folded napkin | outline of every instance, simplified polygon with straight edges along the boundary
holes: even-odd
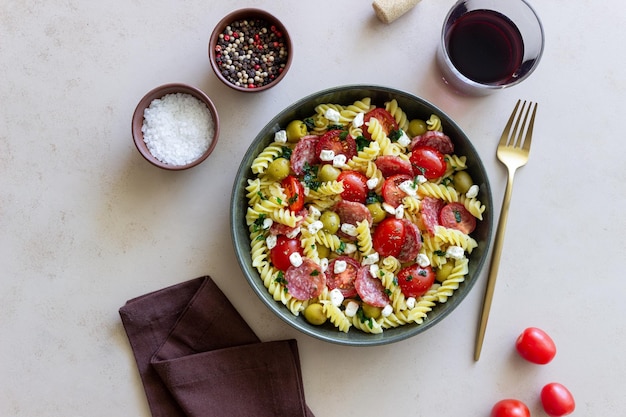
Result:
[[[297,344],[295,340],[261,342],[210,277],[206,276],[185,282],[129,300],[119,311],[125,329],[133,351],[153,417],[284,417],[315,417],[305,403]]]

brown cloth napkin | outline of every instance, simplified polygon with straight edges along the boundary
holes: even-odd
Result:
[[[210,277],[206,276],[185,282],[129,300],[119,311],[125,329],[136,360],[153,417],[315,417],[305,403],[297,344],[295,340],[261,342]]]

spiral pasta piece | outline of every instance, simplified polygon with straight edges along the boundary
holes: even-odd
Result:
[[[283,148],[284,144],[277,142],[273,142],[264,149],[253,161],[251,165],[251,169],[254,174],[260,174],[265,172],[271,162],[278,157],[283,154]]]
[[[324,313],[332,324],[336,327],[341,331],[347,333],[352,325],[351,321],[340,308],[336,306],[327,300],[319,300],[322,304]]]
[[[443,130],[441,121],[440,117],[434,114],[433,113],[427,121],[426,120],[427,129],[430,131],[439,131],[441,132]]]
[[[470,236],[458,230],[442,227],[444,226],[435,226],[435,238],[444,243],[461,247],[467,252],[470,253],[477,247],[477,242]]]
[[[357,245],[359,250],[361,254],[365,256],[370,254],[374,252],[372,243],[372,239],[370,227],[368,220],[364,220],[357,223],[356,227],[357,237]]]
[[[343,183],[339,181],[334,180],[332,181],[322,182],[316,190],[309,190],[307,197],[307,199],[315,200],[322,199],[328,196],[334,196],[340,194],[344,191],[344,187]]]
[[[340,111],[340,122],[345,123],[343,124],[351,123],[354,119],[359,113],[364,113],[368,112],[371,108],[371,98],[366,97],[362,99],[357,101],[352,104],[347,106]]]
[[[454,266],[450,273],[438,288],[436,294],[438,302],[442,303],[446,302],[448,298],[452,296],[454,292],[464,280],[469,271],[468,263],[469,265],[469,260],[465,257],[455,261]]]
[[[426,182],[419,185],[417,191],[418,194],[423,197],[428,196],[446,201],[447,202],[458,202],[459,198],[459,195],[455,188],[442,184],[437,184],[430,182]]]
[[[416,300],[416,304],[414,308],[410,310],[407,315],[409,320],[416,323],[421,324],[427,315],[433,308],[436,304],[437,300],[437,293],[439,285],[434,284],[427,292]]]
[[[465,208],[475,217],[480,220],[484,219],[483,218],[483,214],[486,209],[486,206],[482,204],[482,202],[476,198],[468,198],[464,195],[460,197],[460,202],[462,202]]]
[[[380,145],[376,142],[371,142],[368,146],[364,147],[358,154],[350,159],[347,163],[348,169],[364,172],[366,167],[368,163],[373,161],[380,153]]]
[[[319,230],[315,235],[315,241],[320,244],[328,248],[332,251],[336,251],[345,245],[337,235],[332,234],[328,233],[323,230]]]
[[[402,110],[398,104],[396,99],[392,99],[391,101],[385,103],[385,108],[394,118],[400,129],[407,131],[409,126],[409,121],[406,113]]]
[[[375,320],[371,318],[365,319],[360,318],[357,314],[351,318],[352,326],[355,328],[367,333],[375,334],[379,334],[383,332],[383,328],[380,321]]]

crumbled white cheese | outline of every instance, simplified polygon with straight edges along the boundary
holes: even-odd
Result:
[[[357,247],[355,244],[351,243],[346,243],[345,246],[343,253],[347,254],[351,254],[356,252],[357,251]]]
[[[343,260],[336,260],[334,263],[333,271],[335,274],[339,274],[344,272],[347,268],[347,262]]]
[[[408,309],[412,309],[415,307],[416,303],[416,299],[414,297],[410,297],[406,299],[406,304]]]
[[[275,235],[268,235],[266,239],[266,244],[269,250],[273,249],[276,246],[277,242],[277,236]]]
[[[466,194],[466,197],[469,198],[474,198],[478,196],[479,190],[479,186],[475,184],[473,184],[468,190]]]
[[[269,229],[273,224],[273,220],[270,218],[265,218],[263,221],[262,229]]]
[[[280,130],[275,133],[274,140],[276,142],[282,143],[286,143],[287,141],[287,134],[285,130]]]
[[[399,184],[397,187],[408,195],[412,196],[416,196],[417,194],[417,182],[413,180],[406,180]]]
[[[366,186],[367,184],[368,189],[372,190],[375,189],[379,182],[379,179],[374,177],[375,178],[371,178],[366,181]]]
[[[320,261],[320,266],[322,270],[322,272],[326,272],[328,268],[329,264],[329,262],[328,258],[321,258]]]
[[[419,266],[423,268],[425,268],[431,265],[430,260],[427,255],[423,253],[419,253],[416,261]]]
[[[321,150],[320,155],[320,160],[326,162],[331,162],[335,158],[335,154],[333,150],[329,150],[323,149],[325,150]]]
[[[382,309],[381,314],[383,317],[387,317],[393,313],[393,308],[392,306],[388,304]]]
[[[398,219],[402,219],[404,216],[404,206],[405,205],[401,204],[395,209],[395,218]]]
[[[389,204],[385,202],[383,202],[382,205],[383,209],[390,214],[395,215],[396,211],[396,208]]]
[[[327,119],[335,123],[338,123],[340,119],[341,115],[340,114],[337,110],[330,108],[329,108],[325,111],[324,115]]]
[[[397,142],[400,146],[405,147],[405,148],[409,146],[412,140],[409,137],[404,131],[405,130],[400,130],[401,134],[397,141]]]
[[[353,126],[357,128],[362,126],[364,122],[364,113],[362,112],[360,113],[358,113],[354,118],[352,122]]]
[[[362,261],[362,265],[372,265],[378,262],[380,258],[378,252],[374,252],[370,254],[363,257]]]
[[[342,232],[343,232],[348,235],[354,237],[356,237],[358,234],[356,226],[353,225],[348,223],[343,223],[340,228]]]
[[[452,245],[447,248],[446,252],[446,256],[450,258],[457,259],[462,259],[464,256],[464,249],[461,247]]]
[[[369,271],[372,277],[377,278],[380,270],[379,266],[377,264],[373,264],[369,266]]]
[[[332,163],[334,167],[339,168],[343,167],[346,163],[347,159],[346,155],[342,154],[338,154],[332,159]]]
[[[417,175],[416,180],[419,183],[417,184],[422,184],[428,181],[426,177],[422,175]]]
[[[300,233],[301,232],[301,228],[299,227],[295,227],[297,228],[294,228],[287,233],[285,234],[288,238],[293,239],[297,237]]]
[[[356,301],[351,301],[346,305],[345,314],[348,317],[354,317],[358,311],[359,305]]]
[[[321,221],[317,220],[316,220],[308,226],[308,232],[313,235],[320,231],[323,227],[323,223]]]
[[[311,207],[308,207],[309,213],[313,218],[317,219],[321,216],[321,212],[320,211],[317,207],[313,206],[309,206]]]
[[[331,304],[338,307],[343,303],[344,297],[340,290],[336,288],[329,292],[329,296]]]
[[[289,259],[290,263],[295,267],[298,267],[302,265],[303,261],[303,260],[299,252],[294,252],[290,254]]]

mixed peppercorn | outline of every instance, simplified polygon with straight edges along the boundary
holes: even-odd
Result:
[[[289,53],[284,35],[277,27],[262,19],[237,20],[228,25],[219,36],[215,50],[216,61],[222,75],[231,83],[242,88],[256,88],[264,86],[272,82],[284,71]]]

